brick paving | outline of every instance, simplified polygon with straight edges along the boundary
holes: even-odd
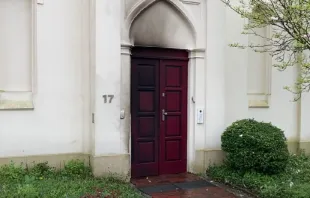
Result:
[[[193,198],[237,198],[235,195],[229,192],[225,189],[214,185],[211,183],[204,181],[198,176],[188,173],[182,173],[184,174],[166,175],[156,176],[137,179],[131,179],[132,184],[136,186],[140,190],[154,198],[176,198],[180,197]]]

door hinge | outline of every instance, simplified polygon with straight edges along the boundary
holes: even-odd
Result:
[[[95,117],[93,112],[92,115],[92,123],[95,123]]]

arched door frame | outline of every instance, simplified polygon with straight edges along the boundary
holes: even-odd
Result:
[[[205,67],[205,48],[196,48],[198,42],[203,39],[200,38],[201,33],[197,31],[197,26],[191,15],[184,7],[182,3],[178,0],[165,0],[177,9],[186,19],[192,29],[193,35],[195,39],[195,47],[191,49],[185,49],[189,51],[188,78],[188,127],[187,134],[188,132],[187,147],[187,171],[191,172],[195,172],[195,166],[197,166],[197,160],[195,160],[195,152],[200,149],[200,145],[204,145],[205,131],[205,125],[197,125],[195,122],[196,118],[196,108],[205,106],[205,90],[204,86],[205,82],[204,75],[198,75],[206,72]],[[139,15],[142,11],[148,8],[153,4],[157,2],[157,0],[140,0],[131,8],[126,17],[122,28],[121,59],[121,90],[120,95],[121,101],[120,105],[121,111],[125,112],[124,118],[121,122],[120,130],[123,135],[124,145],[129,145],[126,149],[130,155],[131,153],[131,138],[130,140],[131,132],[130,109],[130,79],[131,57],[131,48],[135,45],[130,42],[130,31],[132,23]]]

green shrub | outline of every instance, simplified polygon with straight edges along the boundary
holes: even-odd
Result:
[[[0,198],[38,198],[85,197],[121,197],[128,198],[141,197],[141,194],[129,185],[114,178],[96,178],[92,176],[90,167],[85,166],[84,162],[79,160],[71,160],[67,162],[62,170],[57,170],[53,167],[49,167],[47,162],[39,163],[29,167],[25,168],[21,165],[15,165],[12,163],[8,165],[0,166]]]
[[[34,165],[33,167],[28,170],[30,176],[32,176],[36,178],[37,179],[42,179],[46,177],[55,175],[56,173],[56,172],[55,168],[49,167],[48,162],[42,162],[44,163],[39,163]]]
[[[26,170],[21,166],[23,165],[16,166],[12,161],[10,164],[0,167],[0,183],[3,182],[7,183],[10,182],[14,181],[19,182],[23,180],[24,180],[24,176],[26,175]]]
[[[37,188],[36,188],[31,184],[27,184],[23,185],[18,185],[17,192],[16,191],[17,197],[28,198],[39,198],[40,196],[40,195]]]
[[[62,172],[65,176],[72,177],[87,177],[92,175],[90,167],[85,166],[84,162],[80,160],[72,160],[65,164],[64,169]]]
[[[244,119],[235,122],[225,130],[221,138],[222,142],[222,150],[226,152],[227,156],[225,163],[235,170],[249,171],[253,170],[267,174],[274,174],[282,172],[285,168],[288,161],[289,153],[286,143],[286,139],[282,130],[269,123],[259,122],[252,119]]]
[[[287,166],[284,172],[274,175],[268,175],[254,171],[242,171],[233,169],[225,164],[220,166],[213,166],[208,169],[207,172],[208,177],[216,181],[229,184],[236,187],[249,191],[254,194],[258,197],[263,198],[310,198],[310,157],[305,155],[302,151],[302,153],[298,155],[290,155]]]

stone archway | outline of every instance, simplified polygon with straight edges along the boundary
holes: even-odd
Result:
[[[130,135],[131,131],[130,112],[130,68],[131,62],[130,57],[131,53],[131,49],[134,45],[151,46],[170,48],[185,49],[189,51],[189,56],[188,97],[188,126],[187,163],[188,165],[187,170],[191,172],[194,170],[195,162],[195,143],[199,137],[195,137],[195,132],[201,136],[204,136],[204,127],[195,125],[195,112],[196,104],[193,102],[204,103],[204,90],[198,89],[195,85],[201,82],[201,78],[197,77],[196,73],[204,73],[204,67],[205,63],[204,59],[205,53],[205,49],[196,49],[196,44],[199,39],[199,33],[197,32],[195,22],[187,10],[186,10],[181,2],[177,0],[163,0],[159,1],[155,0],[141,0],[130,9],[129,13],[125,18],[122,31],[121,58],[121,108],[125,113],[125,118],[121,122],[121,132],[125,138],[124,139],[124,144],[128,146],[128,153],[131,153],[131,144]],[[159,17],[155,17],[156,12],[160,9],[163,12],[160,14],[172,20],[170,21],[165,21]],[[175,32],[175,28],[166,26],[172,22],[178,24],[179,31]],[[143,34],[149,33],[152,32],[151,35],[145,36],[143,38]],[[168,37],[174,33],[175,37]],[[196,99],[197,92],[199,98],[197,101]],[[158,28],[157,31],[151,31],[155,29]],[[142,33],[138,31],[143,29]],[[183,34],[185,37],[181,38]]]
[[[128,14],[125,18],[122,29],[122,44],[127,45],[132,45],[134,44],[130,42],[130,32],[132,28],[133,23],[134,23],[141,13],[147,10],[155,4],[160,3],[165,3],[175,9],[180,16],[185,19],[185,20],[187,24],[191,30],[193,35],[192,35],[195,39],[196,41],[201,39],[198,38],[199,35],[197,31],[197,26],[194,19],[190,13],[186,10],[182,3],[178,0],[140,0],[129,10]]]
[[[139,14],[132,23],[130,27],[129,36],[130,41],[133,45],[146,46],[153,46],[165,48],[188,49],[193,49],[195,46],[195,30],[192,26],[187,17],[180,13],[178,9],[169,3],[169,1],[159,1],[152,4],[147,8],[139,13]]]

